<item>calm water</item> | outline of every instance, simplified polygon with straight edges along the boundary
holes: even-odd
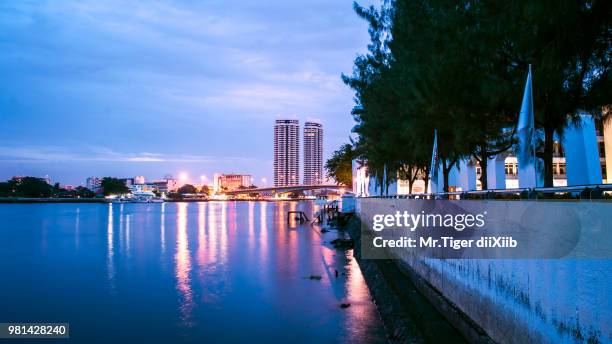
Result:
[[[349,252],[336,251],[326,243],[337,236],[334,232],[321,234],[317,228],[286,223],[286,211],[303,209],[310,216],[315,206],[308,202],[204,202],[200,203],[135,204],[0,204],[0,322],[70,322],[72,342],[108,343],[118,339],[142,342],[185,342],[218,343],[222,342],[373,343],[385,341],[382,326],[358,266]],[[349,302],[352,306],[343,310],[338,305]],[[311,275],[321,275],[321,280],[307,279]],[[334,268],[341,273],[337,279],[334,275]]]

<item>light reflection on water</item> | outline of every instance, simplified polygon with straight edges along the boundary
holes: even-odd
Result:
[[[0,284],[0,292],[15,296],[0,299],[0,321],[65,321],[71,323],[71,341],[112,342],[120,331],[124,340],[191,342],[291,341],[297,343],[323,342],[328,343],[368,343],[385,341],[382,327],[358,266],[350,252],[336,251],[327,244],[337,235],[333,232],[322,234],[309,224],[287,223],[287,211],[303,210],[311,220],[315,207],[311,202],[204,202],[198,203],[130,204],[37,204],[0,206],[0,215],[4,220],[0,233],[5,240],[0,241],[0,273],[13,277]],[[20,270],[14,270],[9,262],[20,262]],[[352,306],[342,310],[339,305],[346,301]],[[321,276],[320,280],[309,279],[312,274]]]
[[[160,235],[161,249],[162,253],[165,253],[165,209],[166,205],[167,204],[163,203],[161,205],[161,209],[160,214],[161,212],[160,226],[161,228]]]
[[[108,206],[107,231],[107,265],[109,286],[111,290],[115,290],[114,281],[114,265],[113,261],[114,255],[114,237],[113,226],[114,222],[113,217],[113,205],[111,202]]]
[[[194,307],[190,276],[191,268],[191,263],[188,238],[187,235],[187,203],[177,203],[177,229],[176,252],[175,260],[176,264],[176,270],[177,288],[180,293],[180,304],[181,322],[184,326],[189,327],[193,325],[191,318],[191,312]]]

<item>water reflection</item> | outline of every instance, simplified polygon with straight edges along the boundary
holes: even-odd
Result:
[[[125,216],[125,231],[126,251],[126,255],[129,256],[130,256],[130,250],[131,238],[130,231],[131,233],[130,221],[131,217],[129,214]]]
[[[191,261],[189,249],[189,245],[187,231],[187,213],[188,203],[177,203],[177,238],[175,262],[176,262],[176,270],[177,288],[181,295],[182,300],[180,302],[181,324],[186,327],[190,327],[193,325],[191,317],[191,312],[194,305],[192,291],[190,283]]]
[[[363,319],[372,316],[368,309],[370,296],[369,291],[366,285],[363,277],[360,272],[359,267],[355,259],[353,259],[352,250],[345,253],[346,263],[346,272],[347,270],[345,285],[346,295],[347,299],[354,300],[352,306],[346,310],[348,315],[344,323],[347,330],[347,338],[349,343],[354,342],[359,339],[363,340],[367,338],[368,334],[368,329],[361,326],[355,326],[359,323],[359,319]]]
[[[119,248],[120,252],[123,252],[124,248],[124,218],[123,214],[124,210],[124,204],[120,204],[119,209]]]
[[[243,342],[249,340],[244,333],[259,333],[268,342],[286,341],[289,332],[296,343],[325,342],[377,342],[368,337],[380,324],[357,265],[352,257],[332,248],[328,243],[338,234],[334,231],[322,234],[319,227],[287,220],[287,211],[305,211],[310,219],[315,208],[308,202],[261,202],[224,202],[87,205],[71,209],[72,218],[66,222],[67,230],[80,236],[78,257],[67,261],[68,271],[79,276],[69,285],[53,286],[54,290],[61,290],[94,299],[88,309],[102,307],[107,314],[121,313],[121,319],[144,319],[151,322],[151,331],[162,337],[156,338],[151,334],[145,342],[171,342],[171,338],[163,336],[180,334],[186,342]],[[49,229],[47,254],[61,254],[62,250],[57,248],[58,238]],[[89,240],[91,223],[101,220],[100,240]],[[102,268],[83,271],[82,264],[94,265],[100,261]],[[121,329],[121,321],[112,319],[107,322],[115,330]],[[96,278],[103,280],[102,291],[92,289]],[[83,328],[85,320],[68,319]],[[85,309],[86,305],[71,303],[73,309]],[[352,304],[348,309],[341,309],[339,305],[345,302]],[[72,260],[81,266],[70,270]],[[321,280],[308,278],[313,275],[322,276]],[[101,216],[87,216],[98,210]],[[100,251],[100,260],[91,260]],[[234,331],[238,323],[244,331]],[[45,282],[53,284],[56,279],[50,279]]]
[[[207,242],[208,244],[208,260],[207,260],[209,264],[216,262],[217,252],[217,232],[216,228],[217,222],[217,213],[218,203],[210,203],[209,217],[208,228],[209,237]]]
[[[206,228],[206,207],[207,203],[201,201],[198,205],[198,250],[197,254],[198,260],[198,264],[202,269],[206,263],[206,259],[205,255],[206,251],[206,232],[205,234]]]
[[[227,230],[227,202],[219,202],[221,209],[220,222],[221,220],[220,239],[220,260],[222,264],[226,262],[227,256],[228,235]]]
[[[161,213],[160,224],[160,238],[161,248],[162,254],[165,254],[166,247],[165,238],[165,210],[166,204],[162,202],[160,213]]]
[[[109,203],[108,207],[107,228],[107,268],[109,285],[112,291],[115,289],[115,272],[113,260],[114,256],[113,229],[113,204]]]
[[[260,217],[259,240],[259,249],[260,255],[259,259],[263,266],[266,266],[268,263],[267,256],[268,258],[268,237],[267,214],[267,210],[268,202],[264,201],[259,202],[260,208]],[[263,268],[259,271],[263,272]]]
[[[75,223],[75,247],[78,251],[79,247],[80,229],[80,208],[77,208],[76,210]]]
[[[248,202],[248,238],[249,254],[252,255],[253,253],[254,248],[255,244],[254,234],[255,228],[255,221],[254,214],[255,202]]]

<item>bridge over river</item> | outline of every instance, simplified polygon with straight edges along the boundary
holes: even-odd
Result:
[[[343,185],[327,184],[322,184],[320,185],[295,185],[289,186],[271,187],[263,188],[247,189],[243,189],[224,192],[227,195],[251,194],[274,193],[286,193],[299,191],[320,190],[337,190],[341,191],[351,188]]]

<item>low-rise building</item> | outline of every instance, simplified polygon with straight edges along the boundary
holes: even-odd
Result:
[[[252,186],[252,181],[253,179],[251,175],[235,174],[214,174],[214,191],[217,193],[224,191],[231,191],[236,190],[242,188],[247,188]]]

